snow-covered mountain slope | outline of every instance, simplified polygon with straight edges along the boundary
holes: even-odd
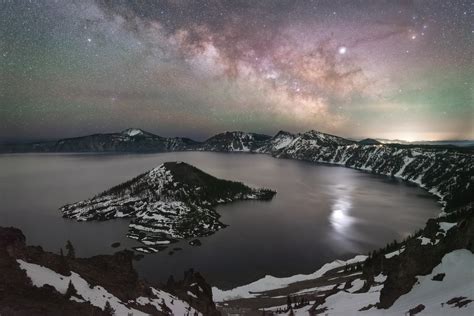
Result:
[[[448,206],[448,210],[463,205],[474,197],[474,154],[445,149],[408,147],[392,145],[361,145],[357,143],[342,145],[337,141],[320,145],[317,140],[308,139],[307,137],[297,136],[284,147],[265,148],[265,151],[277,157],[290,158],[321,163],[335,164],[383,175],[398,177],[421,186],[437,196]]]
[[[173,138],[167,138],[166,141],[166,151],[185,151],[194,150],[200,143],[188,138],[180,137],[175,137]]]
[[[145,152],[151,152],[159,150],[164,151],[166,150],[166,143],[167,139],[144,131],[143,130],[131,128],[118,133],[104,134],[98,134],[82,137],[59,140],[53,147],[45,151],[66,152],[132,152],[136,151]]]
[[[172,278],[164,285],[151,284],[144,280],[139,279],[133,267],[134,254],[130,251],[123,251],[110,255],[104,255],[87,258],[76,258],[69,252],[65,255],[43,251],[42,247],[26,246],[24,236],[19,229],[0,227],[0,265],[2,269],[0,276],[0,314],[5,315],[153,315],[220,315],[212,300],[212,292],[210,287],[199,274],[191,270],[186,272],[183,280],[175,282]]]
[[[290,133],[285,131],[279,131],[276,135],[269,139],[259,147],[255,149],[255,152],[262,153],[270,153],[275,154],[279,152],[280,150],[289,146],[296,137],[296,135]]]
[[[139,135],[144,135],[148,133],[140,129],[134,128],[130,128],[121,132],[121,134],[131,137],[133,137]]]
[[[232,132],[227,132],[216,135],[208,139],[199,146],[199,150],[208,151],[240,152],[252,152],[263,146],[271,137],[266,135],[236,131]]]
[[[61,139],[56,141],[26,144],[13,144],[0,146],[0,152],[161,152],[172,151],[191,150],[200,143],[187,138],[176,137],[172,138],[163,137],[135,128],[130,128],[121,132],[115,133],[86,135],[88,136]]]
[[[151,170],[96,196],[91,199],[64,206],[60,209],[64,217],[75,219],[80,221],[97,220],[105,220],[115,218],[132,218],[129,228],[128,237],[138,240],[150,247],[141,249],[146,252],[154,252],[159,251],[159,247],[180,239],[210,235],[225,226],[219,219],[219,215],[214,209],[215,205],[239,200],[260,199],[271,199],[276,192],[265,189],[254,189],[237,182],[217,179],[188,164],[180,162],[167,162]]]

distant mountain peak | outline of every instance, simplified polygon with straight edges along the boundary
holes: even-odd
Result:
[[[299,135],[302,137],[306,139],[311,139],[316,141],[322,145],[334,144],[341,145],[348,145],[354,143],[354,141],[349,140],[345,138],[338,136],[321,132],[315,130],[311,130]]]
[[[293,134],[287,131],[283,130],[279,130],[275,135],[274,138],[276,138],[280,136],[294,136]]]
[[[364,145],[378,145],[382,144],[381,142],[375,139],[370,138],[366,138],[366,139],[361,140],[357,143]]]
[[[126,135],[131,137],[139,135],[144,135],[146,132],[140,129],[136,128],[129,128],[121,132],[121,134]]]
[[[323,136],[321,137],[327,136],[341,138],[343,137],[332,135],[333,134],[329,134],[315,130],[310,130],[302,134],[310,135]]]
[[[338,137],[333,135],[328,134],[315,130],[310,130],[308,131],[303,133],[302,135],[311,136],[311,137],[315,137],[323,139],[327,136],[331,136]]]

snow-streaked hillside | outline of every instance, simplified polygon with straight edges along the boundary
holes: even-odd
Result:
[[[400,297],[390,308],[382,310],[373,308],[363,311],[359,310],[370,305],[375,305],[379,302],[380,292],[383,288],[383,282],[370,288],[366,293],[351,293],[351,291],[340,291],[326,298],[325,302],[320,308],[325,310],[323,314],[336,316],[355,315],[405,315],[410,313],[421,315],[443,316],[448,315],[462,315],[469,316],[474,314],[474,305],[472,301],[474,297],[474,254],[467,250],[463,249],[452,251],[444,256],[441,263],[435,267],[430,274],[417,277],[417,281],[410,292]],[[309,308],[294,311],[294,315],[308,315]],[[443,280],[439,282],[433,277],[444,274]]]
[[[248,298],[254,298],[258,297],[263,293],[267,291],[283,288],[291,284],[302,281],[320,278],[326,273],[331,270],[341,268],[348,264],[352,264],[362,262],[366,260],[367,256],[359,255],[351,259],[345,261],[339,260],[326,264],[312,274],[304,275],[304,274],[292,276],[285,278],[279,278],[267,275],[263,278],[249,284],[229,290],[221,290],[215,287],[213,289],[213,297],[215,302],[222,302],[235,299]]]
[[[208,151],[238,152],[253,152],[264,145],[271,137],[266,135],[236,131],[232,132],[227,132],[216,135],[208,139],[204,142],[198,145],[197,150]]]
[[[397,177],[416,184],[428,190],[433,194],[439,197],[444,204],[451,208],[455,208],[464,204],[474,196],[474,154],[443,149],[423,148],[382,145],[341,144],[339,139],[321,144],[321,138],[311,138],[304,134],[296,136],[289,142],[287,137],[286,146],[281,146],[270,148],[265,148],[265,152],[269,153],[277,157],[290,158],[321,163],[335,164],[383,175]]]
[[[191,315],[203,315],[186,302],[167,292],[151,287],[148,292],[152,294],[146,297],[142,296],[136,298],[136,299],[125,302],[109,292],[103,287],[99,285],[94,286],[90,284],[78,274],[71,271],[69,276],[60,274],[46,267],[36,264],[31,263],[18,259],[17,261],[21,269],[24,270],[34,286],[39,288],[47,285],[51,286],[59,293],[65,295],[70,282],[75,292],[69,299],[76,302],[83,303],[87,302],[103,310],[108,302],[117,315],[132,315],[143,316],[149,314],[132,307],[138,305],[143,306],[150,305],[157,309],[156,310],[165,314],[178,315],[184,315],[188,313]]]
[[[325,265],[314,273],[307,275],[301,275],[285,278],[278,278],[267,276],[250,284],[226,291],[213,288],[213,294],[214,300],[230,313],[246,305],[246,301],[256,305],[260,304],[266,306],[259,309],[267,315],[312,315],[316,314],[341,316],[350,315],[406,315],[419,309],[419,315],[474,315],[474,256],[471,251],[464,249],[458,249],[444,255],[441,261],[429,274],[416,276],[416,283],[408,293],[401,296],[387,309],[377,308],[387,276],[381,273],[373,278],[369,286],[362,271],[348,274],[344,270],[348,265],[365,262],[366,256],[358,256],[347,261],[335,261]],[[320,281],[329,285],[299,289],[302,284]],[[289,295],[293,302],[292,309],[288,310],[287,299]],[[302,306],[297,304],[303,296],[308,302]]]

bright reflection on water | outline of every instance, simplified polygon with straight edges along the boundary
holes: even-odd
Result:
[[[346,235],[348,229],[355,220],[349,215],[352,207],[349,196],[341,196],[336,199],[334,203],[331,207],[330,221],[336,232],[340,234]]]
[[[99,222],[78,222],[61,218],[58,209],[62,205],[87,198],[129,179],[166,161],[185,161],[217,177],[241,181],[253,186],[261,186],[275,189],[278,193],[271,202],[244,201],[218,207],[222,222],[230,225],[211,236],[202,238],[202,247],[191,247],[185,241],[172,246],[184,249],[171,255],[166,252],[147,256],[135,264],[141,276],[164,282],[170,274],[181,277],[184,270],[192,267],[201,272],[212,283],[221,287],[230,287],[250,282],[265,275],[286,276],[301,273],[311,273],[325,263],[340,258],[347,258],[358,253],[365,253],[390,241],[402,238],[423,225],[427,218],[440,212],[436,202],[420,189],[394,181],[345,168],[316,165],[292,160],[276,159],[263,155],[191,152],[145,155],[32,154],[22,155],[0,155],[0,223],[4,226],[15,226],[23,229],[29,244],[39,244],[48,250],[58,252],[68,238],[72,241],[79,256],[88,256],[103,253],[111,253],[117,250],[109,246],[119,240],[122,249],[138,245],[135,241],[125,238],[128,220],[118,220]]]

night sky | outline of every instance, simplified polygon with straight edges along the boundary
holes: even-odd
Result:
[[[474,139],[473,45],[474,29],[474,5],[469,1],[355,1],[236,0],[174,1],[4,1],[0,2],[0,138],[5,139],[43,139],[75,136],[101,132],[114,132],[134,126],[165,136],[185,136],[203,138],[227,130],[241,130],[272,134],[280,130],[299,132],[313,129],[351,138],[372,137],[411,140]]]

